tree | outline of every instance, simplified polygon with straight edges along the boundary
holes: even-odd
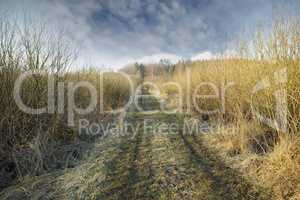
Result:
[[[144,82],[145,74],[145,66],[142,64],[138,64],[137,62],[135,65],[136,70],[140,75],[140,79],[141,77],[142,82]]]
[[[161,59],[160,62],[160,64],[167,74],[171,77],[175,71],[176,66],[169,61],[168,59]]]

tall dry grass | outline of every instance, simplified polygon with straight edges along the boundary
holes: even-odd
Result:
[[[249,42],[242,42],[243,45],[236,49],[236,54],[226,58],[222,57],[207,61],[200,61],[186,64],[184,68],[178,66],[176,71],[171,80],[179,84],[183,90],[184,109],[188,107],[187,96],[193,97],[193,93],[201,83],[212,83],[220,90],[230,83],[234,84],[226,89],[224,111],[221,110],[222,98],[197,99],[195,104],[191,104],[191,110],[197,115],[201,115],[196,106],[204,110],[220,109],[215,115],[227,123],[212,136],[216,142],[212,145],[220,147],[231,156],[244,155],[249,158],[256,157],[260,164],[252,167],[256,170],[247,170],[252,172],[251,175],[256,177],[265,186],[272,188],[276,199],[299,199],[300,185],[299,181],[300,175],[299,149],[300,95],[300,19],[295,17],[290,19],[279,19],[274,21],[271,30],[265,31],[259,27]],[[253,113],[253,108],[266,118],[275,120],[278,113],[275,95],[277,91],[286,91],[287,119],[287,130],[280,130],[276,127],[271,127],[257,118]],[[212,87],[206,85],[200,88],[200,95],[216,95]],[[256,85],[264,80],[268,80],[269,84],[266,88],[254,94],[252,93]],[[286,82],[282,83],[278,80],[278,72],[284,72],[285,69],[287,73]],[[171,87],[163,87],[165,93],[175,93],[179,91]],[[187,81],[192,82],[189,91],[186,86]],[[186,75],[189,70],[191,75],[189,80]],[[164,77],[158,82],[162,83],[166,81]],[[280,78],[285,79],[284,75]]]
[[[19,171],[19,175],[32,174],[39,174],[50,169],[48,165],[55,166],[54,153],[58,145],[74,143],[77,137],[76,127],[69,127],[67,123],[67,114],[68,103],[66,98],[68,91],[67,85],[71,82],[75,84],[81,81],[88,81],[97,91],[97,97],[98,103],[93,113],[83,117],[89,119],[92,117],[101,120],[103,116],[100,112],[100,103],[103,103],[104,109],[108,111],[122,106],[129,99],[130,91],[130,87],[128,81],[124,77],[117,73],[105,73],[103,76],[103,85],[99,85],[100,72],[96,70],[91,70],[69,71],[76,54],[69,41],[64,38],[63,35],[54,33],[44,24],[37,25],[37,23],[26,23],[21,25],[16,22],[9,21],[5,16],[0,19],[0,139],[0,177],[1,181],[0,188],[17,176],[15,175]],[[53,112],[48,112],[41,114],[26,114],[16,103],[14,97],[14,89],[17,78],[24,73],[35,73],[23,82],[20,92],[21,97],[25,105],[32,108],[42,108],[48,105],[48,85],[50,77],[53,81],[54,85],[54,101],[56,110]],[[78,88],[75,93],[75,103],[77,107],[84,108],[88,105],[91,97],[89,91],[84,88]],[[63,88],[65,100],[63,104],[63,114],[57,111],[58,106],[61,102],[56,101],[59,95],[57,87],[59,83],[65,83]],[[100,99],[99,94],[103,87],[104,98]],[[137,78],[133,78],[133,82],[137,81]],[[25,168],[29,168],[22,171],[20,168]]]
[[[57,83],[58,75],[64,72],[71,62],[73,55],[71,50],[68,45],[64,44],[55,36],[49,34],[44,26],[32,26],[32,24],[25,24],[21,26],[14,22],[9,21],[3,17],[0,21],[0,77],[1,81],[0,90],[0,107],[1,111],[0,122],[0,135],[1,139],[0,150],[2,156],[8,156],[7,152],[10,152],[19,146],[25,144],[36,136],[40,129],[44,132],[52,132],[51,128],[56,126],[55,121],[53,117],[45,116],[29,115],[21,111],[15,103],[13,94],[16,79],[22,74],[27,73],[36,73],[32,77],[26,80],[22,86],[20,94],[25,104],[33,108],[41,108],[47,104],[47,77],[52,76]]]
[[[185,96],[190,95],[191,100],[197,88],[200,95],[216,95],[212,87],[208,85],[204,85],[198,88],[201,83],[212,83],[221,92],[225,87],[225,109],[224,116],[231,119],[240,118],[240,115],[246,116],[251,113],[251,106],[255,107],[267,117],[274,118],[276,110],[274,94],[280,89],[285,89],[287,93],[289,127],[290,131],[297,131],[300,118],[299,113],[300,83],[299,79],[300,49],[300,31],[299,20],[294,19],[290,21],[276,20],[273,25],[271,32],[263,32],[259,29],[254,35],[252,40],[248,44],[244,43],[242,49],[237,47],[236,54],[228,58],[221,57],[208,61],[199,61],[188,64],[183,68],[178,66],[176,71],[171,80],[179,84],[183,88],[184,96],[183,100],[186,100]],[[185,104],[191,103],[193,112],[197,112],[196,106],[209,111],[216,109],[221,110],[221,98],[213,99],[199,99],[195,102],[185,102]],[[256,85],[264,80],[269,80],[270,85],[265,89],[258,92],[253,95],[252,93]],[[276,75],[281,72],[287,70],[287,82],[283,84],[277,81]],[[174,89],[165,87],[165,93],[170,91],[177,92]],[[186,84],[190,81],[191,85],[190,90],[187,90]],[[187,80],[186,73],[191,73],[190,80]],[[162,76],[162,82],[167,81]]]

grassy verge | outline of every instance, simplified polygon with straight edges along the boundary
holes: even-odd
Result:
[[[227,165],[237,170],[249,179],[262,187],[267,187],[273,192],[273,199],[299,199],[299,189],[300,185],[299,178],[300,172],[299,167],[299,136],[290,136],[281,138],[279,142],[274,145],[273,149],[266,153],[262,153],[258,148],[262,148],[256,143],[265,144],[265,140],[260,141],[254,140],[255,136],[250,133],[258,134],[252,130],[256,126],[253,124],[245,124],[242,128],[240,124],[238,125],[220,125],[217,129],[212,131],[211,133],[201,137],[208,148],[218,153],[221,158],[226,161]]]

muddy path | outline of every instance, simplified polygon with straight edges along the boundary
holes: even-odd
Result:
[[[17,199],[16,196],[22,196],[22,199],[86,199],[125,200],[137,199],[146,200],[155,199],[167,200],[171,199],[200,200],[237,200],[271,199],[267,194],[244,178],[241,174],[227,166],[215,153],[210,151],[205,145],[198,134],[183,134],[182,127],[182,116],[178,114],[163,114],[159,112],[148,114],[136,112],[128,113],[123,120],[136,127],[126,134],[107,140],[102,140],[100,145],[95,144],[94,155],[73,169],[48,174],[46,180],[39,176],[34,179],[25,180],[18,185],[7,189],[0,194],[0,199]],[[167,128],[169,124],[179,125],[176,130]],[[37,188],[35,179],[40,183]]]

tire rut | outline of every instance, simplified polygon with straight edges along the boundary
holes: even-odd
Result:
[[[211,187],[211,181],[205,177],[203,171],[199,170],[194,163],[190,160],[186,149],[178,134],[171,135],[167,132],[163,132],[161,133],[155,133],[152,143],[154,161],[153,165],[155,173],[154,181],[151,187],[151,191],[155,197],[155,199],[184,199],[188,200],[191,199],[206,200],[210,199],[215,200],[220,199],[219,196],[216,196]],[[171,117],[161,121],[169,122],[174,121],[173,116],[168,116]]]
[[[119,200],[134,199],[144,199],[151,184],[151,179],[153,176],[152,164],[151,147],[150,145],[151,141],[151,135],[145,134],[143,130],[139,130],[133,139],[129,137],[126,137],[120,142],[119,147],[116,148],[118,151],[114,157],[106,162],[106,180],[99,185],[101,189],[101,194],[99,199],[115,199]],[[141,119],[132,119],[135,124],[141,123]],[[152,199],[151,197],[146,199]],[[148,181],[143,181],[146,179]],[[148,196],[152,197],[150,194]]]
[[[214,190],[222,197],[219,199],[233,200],[237,200],[244,199],[247,200],[268,199],[271,197],[266,193],[262,192],[261,188],[256,188],[251,184],[238,172],[225,165],[221,158],[218,158],[203,145],[195,135],[188,136],[184,136],[181,131],[180,135],[182,140],[189,151],[191,159],[195,162],[198,166],[207,176],[207,178],[212,180]]]

